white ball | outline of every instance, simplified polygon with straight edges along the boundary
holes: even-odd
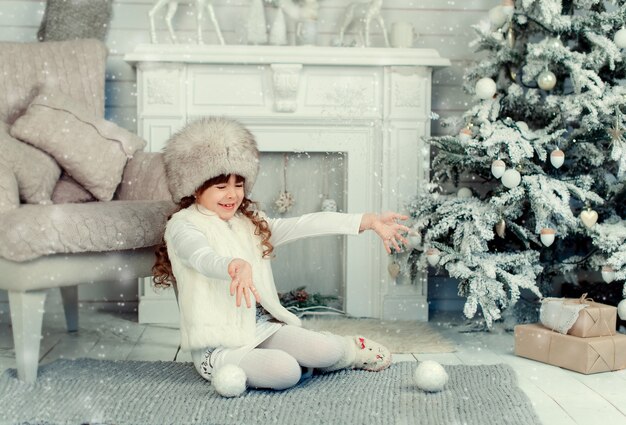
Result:
[[[551,90],[555,87],[557,80],[556,76],[553,72],[549,71],[544,71],[539,74],[537,78],[537,82],[540,88],[547,91]]]
[[[506,187],[510,189],[517,187],[521,181],[521,177],[520,173],[516,170],[511,168],[505,171],[501,178],[502,184]]]
[[[419,363],[414,373],[414,379],[418,388],[428,392],[436,392],[441,391],[449,380],[449,376],[441,364],[431,360],[427,360]]]
[[[615,43],[618,48],[626,48],[626,28],[622,28],[616,32],[614,36],[614,41]]]
[[[619,316],[621,320],[626,320],[626,299],[625,299],[621,301],[620,302],[617,307],[617,311]]]
[[[564,156],[565,156],[563,151],[559,149],[556,149],[551,152],[550,157],[550,161],[553,166],[558,169],[559,168],[564,164]]]
[[[246,380],[247,378],[245,372],[238,366],[232,364],[228,364],[218,368],[212,379],[212,384],[217,392],[224,397],[236,397],[242,394],[246,389]]]
[[[497,90],[496,82],[492,78],[485,77],[478,80],[475,86],[475,91],[477,96],[481,99],[489,99],[493,97]]]
[[[602,267],[601,271],[601,275],[603,279],[606,283],[610,283],[614,281],[615,279],[615,271],[612,266],[608,265],[606,265]]]

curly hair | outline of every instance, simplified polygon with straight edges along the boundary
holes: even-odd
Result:
[[[274,248],[269,241],[271,234],[267,221],[258,215],[257,204],[246,197],[244,197],[238,211],[250,220],[255,226],[255,230],[254,234],[261,237],[261,244],[263,248],[262,258],[270,258]],[[155,251],[156,261],[152,268],[154,286],[162,288],[167,288],[176,282],[169,257],[165,240],[163,239],[161,244],[157,246]],[[192,205],[196,202],[196,197],[203,193],[207,189],[212,186],[228,182],[230,175],[220,175],[206,181],[196,190],[195,195],[183,197],[178,204],[178,208],[167,218],[168,222],[175,213]],[[241,183],[246,180],[242,177],[236,174],[236,182]]]

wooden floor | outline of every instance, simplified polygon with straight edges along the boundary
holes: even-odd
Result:
[[[494,331],[489,333],[477,332],[468,333],[460,332],[464,327],[450,317],[430,320],[442,333],[457,344],[457,351],[453,353],[435,354],[394,354],[394,361],[434,360],[444,364],[482,364],[505,363],[513,367],[517,373],[521,389],[527,394],[543,424],[550,425],[582,424],[589,425],[626,425],[626,370],[586,376],[512,355],[513,339],[511,333]],[[174,327],[138,324],[134,314],[105,312],[88,305],[80,307],[80,332],[70,334],[66,332],[63,314],[58,299],[51,295],[46,305],[41,352],[41,364],[60,358],[73,358],[84,357],[108,359],[161,360],[190,361],[189,355],[178,351],[179,330]],[[15,367],[11,329],[8,314],[0,314],[0,371]]]

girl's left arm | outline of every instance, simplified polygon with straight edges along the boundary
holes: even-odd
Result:
[[[309,237],[336,234],[355,235],[367,230],[374,230],[383,241],[386,250],[389,254],[391,245],[400,251],[399,242],[408,243],[400,233],[410,231],[407,227],[398,223],[397,220],[407,220],[407,216],[391,212],[379,215],[373,213],[359,214],[350,214],[327,212],[317,212],[303,215],[299,217],[280,219],[265,218],[269,225],[272,235],[270,241],[273,246],[279,246],[300,239]]]

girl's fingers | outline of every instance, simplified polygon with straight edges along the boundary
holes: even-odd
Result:
[[[230,295],[232,296],[234,295],[238,284],[238,280],[237,279],[233,279],[230,285]]]
[[[243,291],[246,304],[246,307],[249,308],[251,307],[251,303],[249,289],[251,288],[243,288]]]
[[[241,306],[241,298],[243,289],[240,285],[237,289],[236,300],[236,306],[239,307]]]
[[[257,303],[260,303],[261,301],[260,295],[258,293],[257,289],[253,286],[251,286],[251,291],[253,295],[254,296]]]

